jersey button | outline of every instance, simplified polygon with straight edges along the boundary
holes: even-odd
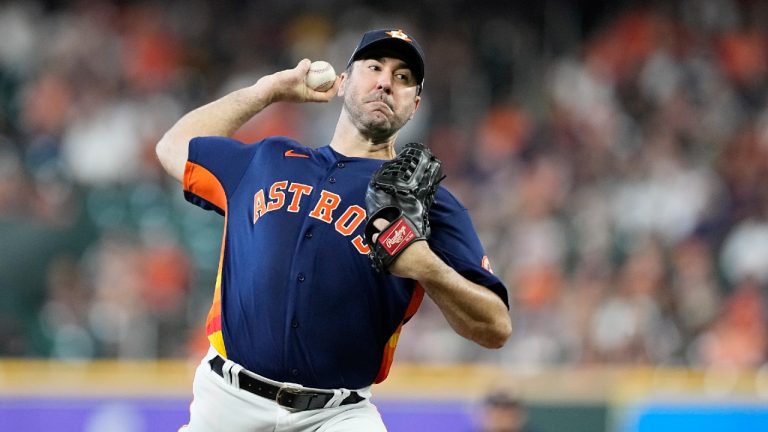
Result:
[[[295,320],[293,320],[291,324],[291,327],[294,328],[294,329],[299,327],[299,325],[297,321]]]
[[[332,176],[328,179],[329,183],[333,184],[337,182],[336,181],[335,177]]]
[[[304,282],[305,280],[306,279],[304,274],[303,273],[299,273],[297,277],[297,280],[300,282]]]
[[[298,376],[299,374],[299,370],[295,368],[291,370],[291,374],[294,376]]]
[[[304,237],[307,239],[311,239],[313,237],[313,233],[311,231],[307,231],[309,232],[306,232]]]
[[[343,168],[345,167],[345,163],[343,162],[338,162],[337,165],[338,168]]]

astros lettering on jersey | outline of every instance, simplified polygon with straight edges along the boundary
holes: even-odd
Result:
[[[364,196],[369,178],[384,160],[345,157],[327,146],[316,149],[308,148],[289,138],[273,137],[248,145],[227,137],[201,137],[191,140],[183,181],[186,200],[225,216],[224,233],[213,302],[207,320],[207,335],[213,347],[222,355],[249,370],[278,381],[299,382],[310,388],[361,388],[386,379],[402,327],[417,311],[425,292],[413,281],[373,271],[362,232],[366,216]],[[442,186],[430,213],[432,232],[429,243],[432,250],[465,278],[491,289],[507,302],[506,288],[492,272],[465,208]]]

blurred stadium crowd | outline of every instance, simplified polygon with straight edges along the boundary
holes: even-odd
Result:
[[[685,0],[658,2],[574,2],[549,0],[518,7],[505,2],[431,1],[388,9],[376,2],[322,1],[207,2],[203,1],[58,2],[37,0],[3,2],[0,18],[0,355],[70,359],[183,357],[206,346],[202,326],[211,296],[223,220],[184,203],[179,185],[163,174],[154,156],[155,141],[184,112],[268,73],[293,66],[302,57],[329,60],[340,73],[362,30],[398,23],[419,39],[428,56],[423,108],[399,139],[426,141],[444,161],[448,187],[468,206],[495,270],[509,285],[515,334],[504,349],[487,352],[456,336],[429,300],[406,329],[398,350],[400,360],[439,362],[480,361],[527,367],[605,363],[706,366],[760,366],[768,359],[765,292],[768,285],[768,188],[761,184],[768,176],[768,2],[740,0]],[[237,135],[248,142],[266,134],[289,135],[315,147],[328,142],[340,107],[273,105]]]

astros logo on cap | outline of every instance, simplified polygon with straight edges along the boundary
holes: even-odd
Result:
[[[389,36],[397,38],[404,40],[408,42],[412,42],[411,41],[410,37],[401,30],[397,29],[399,30],[393,31],[389,31],[385,33],[389,35]]]

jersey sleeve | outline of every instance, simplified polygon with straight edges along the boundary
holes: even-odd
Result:
[[[507,289],[499,278],[492,273],[489,262],[467,210],[447,189],[440,187],[437,193],[435,202],[430,211],[431,234],[428,242],[433,251],[461,275],[473,282],[486,287],[498,295],[509,308],[508,294]]]
[[[213,210],[222,215],[226,214],[227,204],[227,199],[238,186],[255,154],[258,144],[245,144],[239,141],[225,137],[198,137],[190,140],[188,158],[185,168],[183,180],[184,196],[190,202],[206,210]]]

